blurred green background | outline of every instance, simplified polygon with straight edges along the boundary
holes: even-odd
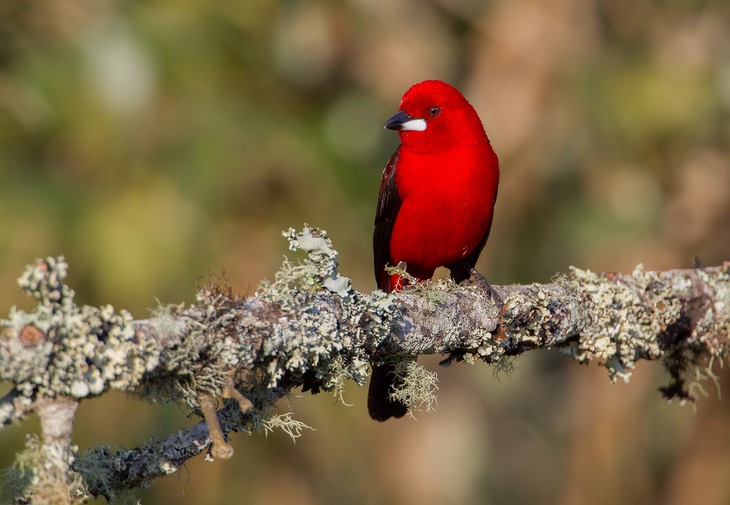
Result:
[[[0,2],[0,307],[25,306],[14,279],[38,256],[65,254],[71,265],[69,281],[81,303],[123,306],[142,319],[157,302],[193,302],[195,277],[225,270],[233,289],[246,294],[275,272],[287,247],[279,232],[306,223],[327,229],[341,255],[341,269],[363,291],[373,290],[371,243],[372,220],[381,170],[398,139],[381,128],[410,84],[431,77],[457,84],[479,111],[503,167],[493,233],[478,267],[495,283],[543,282],[574,265],[599,271],[629,271],[641,261],[650,269],[688,268],[697,254],[706,266],[730,258],[730,4],[725,0],[492,0],[204,1],[26,0]],[[177,474],[139,493],[145,503],[208,504],[612,504],[617,503],[730,504],[730,407],[719,400],[711,382],[695,410],[661,401],[656,389],[665,379],[658,364],[642,363],[629,384],[610,385],[603,369],[580,366],[554,353],[532,353],[519,359],[513,374],[494,379],[488,366],[455,366],[442,370],[438,412],[380,425],[366,417],[365,388],[347,387],[348,408],[327,395],[294,397],[280,407],[315,428],[293,444],[282,433],[234,436],[235,458],[211,463],[195,458]],[[180,408],[145,404],[115,393],[81,405],[75,439],[82,449],[99,442],[132,446],[151,435],[164,436],[197,421]],[[0,431],[0,467],[8,466],[37,420]],[[730,391],[729,373],[719,371],[725,392]]]

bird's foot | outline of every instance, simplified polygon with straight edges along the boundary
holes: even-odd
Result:
[[[488,281],[484,275],[479,272],[472,266],[469,270],[472,277],[472,282],[476,285],[483,289],[498,307],[502,307],[504,305],[504,301],[501,297]]]

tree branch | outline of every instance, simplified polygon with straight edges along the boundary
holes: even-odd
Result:
[[[323,231],[309,228],[286,233],[291,248],[308,254],[298,265],[285,260],[273,283],[264,283],[256,294],[243,299],[217,282],[199,289],[196,305],[162,307],[152,319],[134,321],[127,311],[74,305],[72,290],[62,283],[68,266],[62,258],[48,258],[28,268],[19,281],[22,289],[39,302],[33,313],[11,309],[8,319],[0,322],[0,380],[11,382],[15,388],[0,401],[0,422],[3,426],[33,411],[41,415],[45,445],[62,443],[71,457],[73,471],[60,472],[68,484],[82,479],[85,494],[112,496],[121,491],[145,485],[158,476],[175,472],[186,460],[214,446],[211,453],[221,458],[232,454],[224,439],[233,431],[249,431],[278,424],[296,434],[300,427],[290,418],[272,418],[272,404],[298,386],[313,392],[337,390],[348,379],[364,385],[371,361],[398,361],[422,354],[445,354],[449,360],[484,361],[491,364],[536,348],[557,348],[582,363],[596,361],[607,368],[610,379],[628,380],[637,360],[663,360],[671,381],[662,391],[667,398],[692,400],[695,371],[724,356],[730,336],[730,266],[648,273],[639,267],[631,274],[596,274],[578,269],[549,285],[495,286],[505,305],[499,308],[477,285],[458,285],[445,281],[413,286],[398,294],[358,293],[337,269],[337,254]],[[167,438],[130,450],[97,447],[77,455],[62,434],[71,432],[76,404],[83,399],[103,394],[113,388],[155,401],[182,402],[209,419]],[[18,504],[42,492],[44,479],[59,481],[59,474],[46,475],[38,469],[17,487]],[[60,404],[66,414],[61,426],[49,422]],[[78,499],[78,486],[69,486],[69,494]],[[216,403],[223,407],[215,414]]]

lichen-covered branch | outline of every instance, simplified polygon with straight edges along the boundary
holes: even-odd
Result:
[[[596,361],[607,368],[611,380],[628,378],[639,359],[663,360],[670,378],[662,393],[669,398],[692,400],[695,372],[726,353],[730,336],[730,266],[648,273],[639,267],[631,274],[596,274],[578,269],[549,285],[494,286],[505,303],[500,307],[475,284],[458,286],[446,281],[411,286],[399,294],[359,293],[337,269],[337,254],[323,231],[307,227],[302,232],[287,231],[290,248],[307,254],[299,263],[285,261],[272,283],[264,283],[253,296],[240,297],[216,281],[200,289],[195,305],[161,307],[152,319],[135,321],[127,311],[75,305],[72,290],[63,283],[67,268],[64,258],[47,258],[28,268],[19,281],[22,289],[38,301],[33,313],[12,308],[7,319],[0,322],[0,380],[12,383],[12,391],[0,400],[0,427],[34,412],[42,417],[44,447],[61,442],[67,452],[59,474],[25,473],[15,501],[32,500],[45,480],[84,482],[84,494],[112,496],[123,490],[146,485],[155,477],[176,471],[187,459],[211,448],[208,456],[229,457],[232,451],[224,439],[232,432],[282,425],[295,434],[301,428],[290,418],[271,418],[272,404],[295,388],[314,392],[339,390],[345,380],[365,383],[372,360],[402,361],[421,354],[443,354],[449,360],[496,362],[536,348],[557,348],[581,362]],[[83,399],[103,394],[113,388],[153,401],[184,403],[209,421],[133,450],[98,447],[78,455],[61,434],[71,431],[76,404]],[[71,415],[59,424],[46,422],[60,408]],[[421,380],[412,367],[399,367],[412,376],[409,385]],[[70,502],[82,495],[76,485],[69,487]],[[416,397],[411,391],[398,391],[400,399]]]

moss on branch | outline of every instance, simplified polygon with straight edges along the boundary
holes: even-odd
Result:
[[[730,274],[728,266],[652,273],[639,267],[631,274],[597,274],[576,269],[553,284],[494,287],[505,302],[501,308],[474,284],[457,286],[447,280],[418,285],[397,294],[359,293],[338,270],[337,253],[324,231],[306,226],[301,232],[290,230],[284,233],[292,251],[305,253],[300,262],[286,259],[273,281],[264,283],[254,295],[242,298],[218,281],[200,288],[194,305],[161,307],[151,319],[135,321],[125,310],[75,305],[73,291],[63,283],[68,267],[63,258],[48,258],[30,266],[19,280],[22,290],[38,302],[34,311],[26,312],[13,308],[0,324],[0,379],[13,385],[12,391],[0,401],[0,426],[15,421],[49,401],[77,402],[115,388],[152,401],[181,403],[209,420],[162,440],[151,440],[140,448],[129,450],[98,447],[79,455],[69,446],[63,479],[70,484],[77,473],[83,475],[88,494],[111,496],[175,471],[189,458],[217,444],[212,454],[231,456],[225,440],[231,432],[282,427],[298,435],[303,427],[290,417],[271,418],[274,402],[298,386],[304,391],[340,391],[344,381],[366,382],[370,362],[388,359],[412,364],[402,370],[409,387],[395,393],[405,399],[423,403],[428,411],[435,387],[435,378],[422,372],[411,358],[420,354],[445,354],[448,360],[484,361],[505,369],[516,355],[535,348],[557,348],[582,363],[594,361],[606,367],[611,380],[628,380],[639,359],[663,360],[671,381],[663,391],[667,398],[692,399],[697,372],[726,354],[730,337]],[[53,436],[44,432],[44,448]]]

